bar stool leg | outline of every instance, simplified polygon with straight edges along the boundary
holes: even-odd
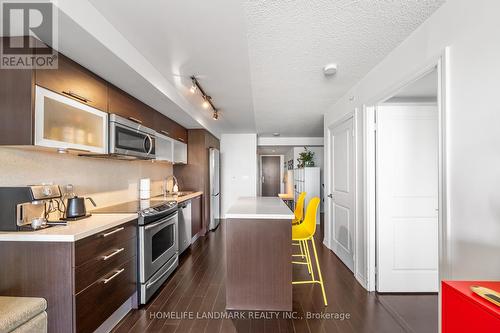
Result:
[[[322,275],[320,267],[317,253],[315,245],[314,239],[315,238],[311,237],[312,245],[314,253],[315,259],[319,277],[319,282],[321,286],[325,306],[327,306],[327,299],[323,281]]]
[[[309,247],[307,240],[304,240],[303,243],[305,247],[306,251],[307,260],[309,273],[310,273],[312,281],[313,280],[315,280],[311,257]]]

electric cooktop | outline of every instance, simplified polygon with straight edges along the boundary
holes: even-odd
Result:
[[[147,200],[140,200],[127,202],[111,206],[100,208],[92,211],[92,213],[113,214],[127,213],[152,212],[162,212],[170,210],[175,210],[177,207],[177,201],[168,201],[161,197],[153,198]]]

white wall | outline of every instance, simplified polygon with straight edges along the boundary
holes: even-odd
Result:
[[[228,210],[236,199],[243,196],[257,196],[257,138],[256,134],[222,134],[220,143],[221,163],[221,170],[222,204],[221,209],[223,219]]]
[[[99,208],[114,204],[138,199],[138,184],[140,178],[151,178],[151,191],[153,196],[161,194],[161,190],[163,179],[172,174],[172,165],[164,163],[154,163],[146,161],[124,161],[83,157],[67,154],[60,154],[53,152],[27,150],[26,148],[0,147],[0,186],[22,186],[52,182],[63,187],[67,184],[73,184],[76,194],[84,196],[91,196],[96,202]]]
[[[453,0],[446,3],[333,106],[325,114],[325,152],[329,152],[328,127],[347,114],[362,110],[363,105],[373,105],[385,98],[396,86],[436,60],[446,47],[450,45],[448,62],[449,78],[447,102],[448,106],[446,128],[447,137],[448,193],[449,248],[451,252],[449,262],[441,267],[449,270],[447,278],[460,279],[483,279],[500,280],[500,189],[500,107],[498,102],[500,70],[500,21],[497,16],[500,11],[500,0]],[[362,230],[361,237],[357,240],[358,271],[360,280],[366,277],[365,241]],[[361,164],[358,164],[358,216],[361,230],[365,228],[364,221],[362,186],[363,182]],[[363,141],[360,131],[361,118],[358,112],[357,142]],[[358,160],[363,147],[358,145]]]

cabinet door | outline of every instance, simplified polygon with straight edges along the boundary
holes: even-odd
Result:
[[[135,122],[150,128],[154,128],[155,118],[155,112],[148,106],[125,92],[114,86],[109,86],[109,100],[108,109],[109,113],[116,114]]]
[[[75,296],[75,324],[77,333],[89,333],[93,332],[107,319],[128,299],[135,293],[136,289],[137,274],[136,257],[132,257],[129,261],[109,268],[109,272]]]
[[[176,140],[174,140],[174,163],[179,164],[187,164],[187,144],[184,143]]]
[[[202,196],[199,196],[192,199],[191,200],[191,237],[195,237],[202,228],[202,199],[201,201]]]
[[[166,136],[157,133],[156,135],[155,158],[156,160],[161,161],[173,162],[174,161],[173,154],[173,140],[170,138]]]
[[[106,82],[99,77],[75,62],[60,54],[59,53],[58,65],[58,69],[37,69],[35,72],[35,84],[84,103],[88,105],[103,111],[107,111],[108,97],[108,90]]]
[[[155,112],[155,123],[153,128],[158,132],[162,134],[185,143],[187,142],[187,130],[183,127],[161,113],[159,112]]]
[[[107,146],[108,114],[84,104],[41,87],[36,87],[35,110],[35,145],[39,146],[68,149],[72,149],[97,153],[107,153]]]
[[[172,137],[176,140],[178,140],[182,142],[187,143],[188,139],[188,134],[186,129],[180,125],[175,122],[172,121],[172,131],[173,135]]]

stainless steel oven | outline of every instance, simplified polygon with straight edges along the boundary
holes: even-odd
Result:
[[[145,224],[139,225],[139,266],[140,298],[141,304],[145,304],[154,292],[160,287],[170,274],[178,266],[178,214],[176,209],[175,211],[166,216],[154,221],[150,221],[144,220]]]
[[[127,156],[138,158],[151,159],[155,159],[155,139],[156,131],[146,127],[139,123],[114,114],[109,115],[109,151],[110,155]]]

